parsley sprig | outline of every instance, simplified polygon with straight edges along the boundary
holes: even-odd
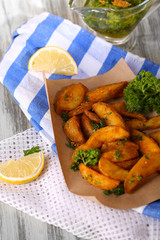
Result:
[[[128,110],[128,111],[137,113],[138,112],[143,112],[156,111],[159,115],[160,113],[160,103],[159,105],[160,99],[160,79],[156,78],[152,73],[148,71],[142,70],[136,77],[136,78],[131,81],[124,90],[124,98],[126,102],[126,106]]]
[[[24,154],[24,156],[26,156],[34,153],[39,152],[41,151],[39,146],[34,146],[36,147],[32,147],[32,148],[27,150],[23,150]]]

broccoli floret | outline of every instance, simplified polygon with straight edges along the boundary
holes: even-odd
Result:
[[[74,158],[76,164],[77,163],[84,163],[86,165],[95,166],[98,162],[100,155],[100,151],[101,150],[92,148],[90,149],[86,151],[85,151],[81,149],[77,151],[77,153]]]

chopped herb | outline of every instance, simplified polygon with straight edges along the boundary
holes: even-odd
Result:
[[[121,157],[121,153],[120,153],[119,149],[116,149],[115,154],[117,160]]]
[[[101,118],[99,125],[100,123],[100,128],[102,128],[106,126],[105,124],[105,120],[107,120],[103,118],[102,120]]]
[[[67,122],[69,119],[69,117],[66,112],[62,112],[61,117],[64,122]]]
[[[100,151],[101,150],[92,148],[90,149],[86,151],[85,151],[81,149],[77,151],[77,153],[74,158],[76,164],[77,163],[84,163],[86,165],[95,166],[97,164],[100,157]]]
[[[138,175],[137,177],[136,175],[136,179],[139,181],[140,181],[144,178],[143,177],[142,175]]]
[[[113,113],[111,112],[107,113],[104,114],[106,115],[111,115]]]
[[[94,183],[98,185],[98,184],[102,184],[98,181],[94,181]]]
[[[41,151],[39,146],[34,146],[36,147],[32,147],[32,148],[27,150],[23,150],[24,154],[24,156],[26,156],[34,153],[39,152]]]
[[[88,95],[85,95],[85,99],[87,102],[88,98]]]
[[[93,129],[93,132],[95,132],[100,128],[99,124],[95,123],[94,121],[90,121],[90,123]]]
[[[119,196],[123,194],[124,194],[124,184],[122,183],[120,183],[118,187],[114,189],[110,190],[105,190],[102,192],[106,195],[115,194],[113,195]]]
[[[119,141],[123,144],[121,145],[125,145],[126,141],[127,141],[127,137],[122,138],[124,139],[119,139]]]
[[[75,150],[75,145],[73,144],[69,138],[67,138],[68,143],[65,145],[68,147],[74,150]]]
[[[77,163],[72,163],[70,167],[70,169],[74,171],[78,171],[79,169],[79,164]]]
[[[85,178],[87,181],[90,177],[92,182],[92,176],[93,175],[89,174],[85,177]]]
[[[108,94],[106,94],[106,97],[109,98],[111,96]]]
[[[145,157],[148,161],[149,159],[149,158],[146,154]]]
[[[127,182],[131,183],[135,182],[135,180],[130,180]]]
[[[65,94],[65,101],[68,101],[68,96],[69,98],[68,94]]]
[[[142,141],[142,135],[138,134],[134,136],[136,140],[137,139],[141,141]]]

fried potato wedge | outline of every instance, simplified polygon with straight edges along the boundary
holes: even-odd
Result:
[[[105,119],[105,124],[109,126],[119,126],[125,129],[126,129],[126,127],[123,119],[114,108],[110,106],[110,105],[103,102],[97,102],[92,105],[92,108],[96,114],[97,114],[99,118],[104,119]]]
[[[146,121],[146,120],[145,116],[139,113],[136,113],[128,112],[128,110],[127,110],[125,102],[114,102],[116,103],[112,103],[111,106],[114,107],[115,110],[121,115],[126,117],[135,118],[137,119]]]
[[[160,149],[158,145],[154,140],[143,133],[142,132],[135,129],[132,129],[131,132],[131,137],[132,139],[139,147],[140,152],[143,154],[150,152],[160,152]]]
[[[137,119],[133,119],[128,121],[126,121],[126,125],[131,129],[147,130],[155,129],[160,127],[160,116],[157,116],[153,117],[146,121],[141,121]]]
[[[100,173],[99,169],[98,164],[94,166],[88,166],[92,169],[95,170],[95,171]]]
[[[147,124],[147,121],[143,121],[136,119],[133,119],[126,121],[126,124],[129,129],[134,129],[143,130],[147,129],[146,122]]]
[[[140,159],[129,172],[124,182],[124,188],[126,193],[130,193],[138,184],[146,178],[150,176],[160,170],[160,152],[151,152],[149,153],[142,156],[144,157],[140,158]]]
[[[138,149],[138,148],[134,146],[129,148],[126,146],[122,147],[124,148],[117,148],[116,150],[112,150],[107,152],[102,153],[102,155],[101,156],[108,159],[109,160],[116,163],[116,162],[120,162],[132,159],[133,158],[135,158],[139,156]]]
[[[124,81],[118,83],[106,85],[95,89],[95,90],[87,92],[86,96],[86,100],[90,102],[106,101],[113,98],[121,96],[125,87],[127,86],[128,82]]]
[[[118,149],[120,149],[124,148],[124,146],[127,148],[134,148],[138,149],[139,148],[138,145],[133,142],[130,141],[125,139],[120,139],[120,140],[113,142],[108,143],[106,142],[102,145],[101,150],[101,152],[106,152]]]
[[[84,114],[81,116],[81,121],[82,129],[84,133],[87,138],[87,139],[94,133],[94,129],[91,124],[90,122],[92,121]]]
[[[96,123],[100,123],[100,120],[98,116],[94,113],[86,109],[84,111],[85,114],[90,120],[95,122]]]
[[[79,167],[81,173],[84,179],[89,183],[99,188],[106,190],[111,190],[117,187],[120,183],[120,181],[112,179],[97,172],[81,163]]]
[[[87,109],[88,110],[92,109],[92,102],[82,102],[81,104],[74,109],[68,112],[68,116],[70,117],[81,114]]]
[[[85,87],[82,83],[79,83],[69,86],[65,89],[61,91],[56,100],[54,106],[55,104],[55,110],[57,114],[61,114],[63,110],[64,111],[68,111],[72,110],[78,106],[82,103],[85,97],[87,91],[88,91],[87,87]]]
[[[138,162],[140,158],[138,157],[136,158],[134,158],[126,161],[120,162],[115,163],[116,165],[124,169],[129,170]]]
[[[109,160],[106,158],[101,157],[99,160],[98,166],[101,173],[106,176],[111,177],[111,178],[116,180],[123,181],[126,179],[128,172],[128,171],[122,168],[121,168],[114,163]]]
[[[94,133],[92,134],[85,144],[83,144],[76,149],[75,150],[72,156],[72,160],[74,163],[74,157],[77,153],[77,151],[81,149],[86,150],[90,149],[91,148],[101,148],[102,144],[105,142],[111,142],[115,141],[119,139],[123,139],[124,137],[128,138],[130,136],[128,131],[120,127],[114,126],[106,126],[106,127],[99,129]]]
[[[77,143],[81,143],[82,144],[86,142],[85,138],[82,131],[81,130],[80,121],[79,117],[75,116],[71,118],[65,123],[64,127],[64,131],[67,137],[72,141]]]
[[[155,129],[160,127],[160,115],[153,117],[148,120],[147,119],[146,125],[146,129]]]
[[[160,130],[158,131],[157,131],[150,133],[150,135],[149,136],[155,140],[158,144],[159,146],[160,144]]]

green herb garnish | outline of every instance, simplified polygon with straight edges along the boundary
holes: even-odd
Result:
[[[138,112],[143,112],[156,111],[159,115],[160,113],[160,103],[159,105],[160,99],[160,79],[156,78],[152,73],[148,71],[142,70],[136,77],[136,78],[131,81],[124,90],[124,98],[126,102],[126,106],[128,110],[128,111],[137,113]]]
[[[77,153],[74,158],[76,164],[77,163],[84,163],[86,165],[95,166],[97,164],[100,157],[100,150],[98,149],[92,148],[90,149],[86,151],[85,151],[81,149],[77,151]]]
[[[117,160],[119,160],[120,156],[121,158],[121,154],[119,150],[119,149],[116,149],[115,154]]]
[[[93,129],[93,132],[95,132],[100,128],[99,124],[95,123],[94,121],[90,121],[90,123]]]
[[[127,137],[122,138],[124,139],[119,139],[119,141],[123,144],[121,145],[125,145],[126,141],[127,141]]]
[[[142,175],[138,175],[137,177],[136,175],[136,179],[139,181],[140,181],[144,178],[143,177]]]
[[[103,118],[102,120],[101,118],[99,125],[100,123],[100,128],[102,128],[106,126],[105,124],[105,120],[107,120]]]
[[[67,139],[68,143],[66,144],[65,145],[70,148],[74,150],[75,150],[75,146],[68,137]]]
[[[142,141],[142,136],[139,134],[138,134],[134,136],[134,138],[139,140]]]
[[[122,183],[120,183],[119,186],[114,189],[110,190],[105,190],[102,192],[106,195],[115,194],[113,195],[119,196],[123,194],[124,194],[124,184]]]
[[[67,122],[69,119],[69,117],[66,112],[62,112],[61,117],[64,122]]]
[[[39,152],[41,151],[39,146],[34,146],[36,147],[32,147],[32,148],[27,150],[23,150],[24,154],[24,156],[26,156],[34,153]]]
[[[79,164],[77,163],[72,163],[70,167],[70,169],[74,171],[78,171],[79,169]]]

